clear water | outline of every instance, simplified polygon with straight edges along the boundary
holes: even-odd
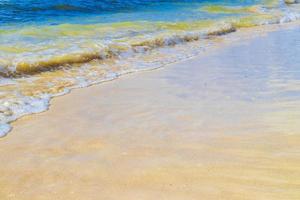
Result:
[[[0,6],[0,134],[4,135],[10,129],[8,123],[26,114],[40,112],[47,109],[49,99],[54,96],[66,93],[71,88],[80,87],[114,78],[122,74],[135,71],[160,67],[165,64],[185,58],[200,52],[201,45],[196,49],[177,52],[171,50],[174,45],[203,40],[220,35],[232,32],[241,27],[247,27],[273,23],[280,23],[292,21],[299,18],[299,9],[295,6],[288,6],[281,2],[274,0],[221,0],[211,1],[193,0],[189,1],[185,0],[106,0],[102,1],[82,0],[54,0],[50,1],[38,0],[1,0]],[[165,54],[158,49],[167,48],[172,54]]]

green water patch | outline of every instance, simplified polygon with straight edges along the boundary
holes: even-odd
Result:
[[[235,14],[252,13],[256,13],[258,12],[258,8],[257,6],[239,7],[228,6],[212,5],[208,5],[210,6],[205,6],[200,8],[200,11],[208,12],[209,13],[226,14]]]

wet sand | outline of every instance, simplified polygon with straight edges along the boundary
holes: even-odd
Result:
[[[52,100],[50,110],[43,113],[25,117],[13,123],[14,129],[7,137],[0,139],[0,200],[7,200],[65,200],[134,199],[153,200],[160,199],[177,200],[203,199],[242,200],[300,200],[300,37],[299,25],[292,28],[282,29],[219,48],[192,59],[171,65],[159,70],[128,75],[114,81],[78,90],[74,90],[69,94]]]

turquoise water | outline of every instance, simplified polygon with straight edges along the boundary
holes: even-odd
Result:
[[[112,0],[96,1],[88,0],[66,1],[54,0],[50,1],[38,0],[0,0],[0,135],[4,135],[11,129],[8,123],[26,114],[40,112],[46,110],[51,97],[66,93],[72,88],[85,86],[114,78],[126,73],[160,67],[168,63],[184,59],[201,51],[203,41],[221,35],[233,32],[242,27],[248,27],[269,24],[290,22],[298,19],[300,15],[297,5],[285,5],[282,1],[270,0],[223,0],[211,1],[193,0],[189,1],[163,0]],[[190,42],[200,42],[194,49],[185,49],[177,53],[173,47],[177,45],[183,45]]]

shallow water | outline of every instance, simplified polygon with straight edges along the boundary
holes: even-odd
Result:
[[[83,87],[91,84],[113,79],[125,73],[160,67],[165,64],[189,57],[198,53],[205,47],[203,40],[232,32],[241,27],[248,27],[266,24],[290,22],[299,19],[298,7],[294,6],[288,6],[281,2],[275,1],[259,1],[255,0],[243,1],[236,0],[228,1],[149,1],[145,0],[133,1],[33,1],[8,0],[0,2],[0,122],[0,131],[3,135],[11,128],[6,124],[25,114],[40,112],[47,109],[49,99],[54,96],[64,94],[74,87]],[[182,50],[178,52],[171,50],[174,45],[199,41],[198,48]],[[170,50],[159,50],[168,46]]]
[[[279,31],[262,36],[235,46],[231,48],[221,49],[214,53],[201,59],[201,65],[196,65],[193,61],[186,67],[170,69],[179,73],[173,73],[173,76],[167,77],[168,83],[182,88],[178,92],[174,92],[179,97],[187,100],[191,100],[195,103],[194,107],[198,110],[199,116],[197,117],[205,122],[204,130],[209,133],[219,133],[232,135],[239,134],[258,134],[262,133],[271,134],[282,134],[299,135],[300,125],[298,122],[300,118],[300,71],[299,67],[300,59],[299,55],[300,51],[300,27],[296,27],[290,30]],[[195,73],[186,72],[187,68]]]

